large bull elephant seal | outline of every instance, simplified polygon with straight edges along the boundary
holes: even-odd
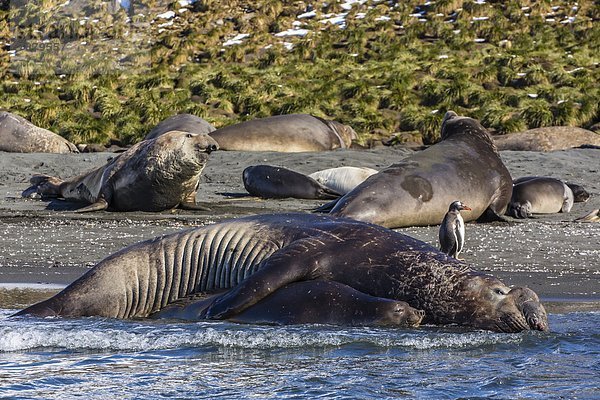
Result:
[[[197,116],[190,114],[178,114],[162,121],[153,128],[146,136],[144,140],[153,139],[165,133],[172,131],[179,131],[197,134],[208,134],[214,131],[216,128],[211,124],[205,120]]]
[[[221,150],[256,151],[299,152],[309,152],[331,150],[350,147],[351,141],[357,137],[355,131],[350,127],[335,121],[327,120],[306,114],[289,114],[251,120],[217,129],[209,134],[219,143]]]
[[[53,153],[78,153],[79,151],[75,145],[58,135],[48,130],[36,126],[20,116],[4,111],[0,112],[0,151],[30,153],[34,152]]]
[[[44,175],[35,175],[29,180],[32,185],[21,194],[26,198],[36,193],[44,197],[59,197],[64,199],[89,203],[89,205],[76,211],[83,212],[110,209],[116,211],[161,211],[179,206],[185,208],[197,208],[195,199],[201,173],[211,152],[219,149],[217,144],[209,135],[198,135],[185,132],[173,131],[154,139],[142,141],[111,160],[105,165],[80,176],[65,180]]]
[[[529,218],[534,214],[548,214],[561,212],[566,213],[570,212],[574,202],[574,195],[570,187],[565,183],[559,179],[548,177],[538,177],[536,178],[521,180],[514,185],[511,200],[508,207],[507,214],[516,218]]]
[[[418,326],[425,313],[412,307],[405,302],[370,296],[338,282],[322,280],[294,282],[285,286],[240,313],[229,318],[233,322],[283,325],[302,324],[368,325],[387,326]],[[198,321],[206,309],[218,295],[212,295],[201,299],[191,296],[169,305],[150,317]]]
[[[285,168],[266,165],[258,165],[248,167],[243,171],[242,176],[244,186],[251,195],[263,198],[282,198],[317,199],[335,199],[342,195],[322,185],[313,179],[303,174]]]
[[[361,184],[338,200],[331,210],[331,215],[344,216],[393,228],[411,226],[440,224],[450,204],[458,198],[464,199],[473,210],[465,216],[465,221],[478,219],[481,221],[502,220],[512,194],[512,180],[509,172],[503,163],[488,133],[475,119],[460,117],[450,110],[445,116],[442,124],[441,141],[420,152],[416,153],[368,178]]]
[[[443,324],[457,324],[473,328],[509,332],[516,332],[531,329],[548,330],[546,311],[533,291],[525,288],[509,288],[496,278],[476,271],[421,241],[383,227],[354,220],[314,214],[267,214],[241,218],[179,232],[130,246],[106,258],[55,296],[20,311],[15,315],[60,316],[98,316],[120,318],[148,317],[188,295],[230,289],[212,302],[205,315],[210,318],[232,318],[286,285],[299,281],[326,280],[340,283],[371,296],[403,301],[425,312],[424,323]]]

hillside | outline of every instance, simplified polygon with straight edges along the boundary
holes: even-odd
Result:
[[[542,126],[565,125],[589,127],[600,121],[600,7],[592,1],[376,1],[355,0],[329,1],[172,1],[90,2],[80,0],[2,1],[0,28],[3,46],[0,56],[2,78],[0,107],[18,114],[77,143],[136,142],[159,121],[176,113],[187,112],[201,116],[218,127],[249,119],[284,113],[310,113],[352,125],[364,141],[398,134],[397,141],[421,139],[427,144],[436,141],[442,116],[448,108],[478,119],[487,127],[501,134]]]

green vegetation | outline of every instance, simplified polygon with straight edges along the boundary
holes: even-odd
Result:
[[[41,0],[17,7],[2,0],[0,34],[6,44],[0,54],[2,82],[0,106],[58,133],[76,143],[117,141],[126,144],[138,141],[159,121],[179,112],[199,115],[218,127],[250,119],[285,113],[310,113],[352,125],[363,141],[404,131],[420,133],[425,144],[437,141],[442,117],[448,108],[477,119],[500,134],[549,125],[573,125],[587,127],[600,121],[600,8],[591,1],[482,1],[439,0],[423,6],[424,1],[371,1],[346,7],[340,1],[313,1],[314,17],[297,18],[307,11],[305,1],[225,1],[199,0],[182,12],[179,2],[134,1],[134,11],[110,10],[109,2],[87,2],[67,15],[62,0]],[[308,33],[304,36],[282,36],[297,20]],[[345,12],[345,27],[322,21]],[[226,47],[225,42],[240,34],[250,35]],[[156,17],[173,10],[175,19]]]

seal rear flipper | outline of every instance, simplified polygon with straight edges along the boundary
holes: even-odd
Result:
[[[510,222],[506,217],[499,215],[494,211],[488,207],[484,212],[477,220],[477,222],[481,223],[490,222]]]
[[[22,197],[32,197],[36,193],[43,197],[57,197],[61,194],[60,187],[63,182],[61,179],[47,175],[35,175],[30,178],[30,182],[31,186],[22,192]]]
[[[73,211],[76,213],[81,213],[97,211],[102,211],[107,209],[109,205],[108,201],[102,197],[95,202],[85,207]]]
[[[340,196],[339,198],[335,199],[334,200],[312,210],[312,212],[321,213],[328,213],[334,208],[341,198]]]
[[[323,185],[320,185],[321,187],[318,192],[318,199],[329,200],[334,199],[337,203],[337,199],[338,199],[343,195]]]

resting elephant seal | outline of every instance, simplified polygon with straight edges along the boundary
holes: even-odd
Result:
[[[372,175],[378,172],[377,170],[366,167],[360,167],[344,166],[342,167],[332,168],[319,171],[307,175],[324,186],[342,195],[346,194]]]
[[[75,145],[58,135],[48,130],[36,126],[20,116],[4,111],[0,112],[0,151],[30,153],[34,152],[53,153],[78,153],[79,151]]]
[[[289,114],[251,120],[217,129],[209,134],[219,143],[221,150],[256,151],[301,152],[322,151],[350,147],[351,141],[357,138],[355,131],[350,127],[335,121],[326,120],[307,114]]]
[[[340,194],[322,185],[313,179],[305,175],[285,168],[266,165],[249,166],[244,170],[242,175],[244,186],[251,195],[264,198],[287,198],[289,197],[303,199],[333,199],[338,198]]]
[[[516,218],[529,218],[534,214],[546,214],[562,212],[566,213],[570,211],[574,202],[573,192],[565,183],[558,179],[549,177],[539,177],[532,179],[525,179],[514,185],[511,200],[508,207],[507,214]]]
[[[562,181],[572,190],[573,196],[573,200],[575,203],[580,202],[587,202],[590,197],[590,193],[582,186],[578,184],[571,183]],[[527,176],[513,179],[513,185],[515,185],[529,180],[542,178],[557,179],[557,178],[544,177],[538,176]]]
[[[424,313],[411,307],[405,302],[371,296],[360,292],[350,287],[334,281],[318,280],[314,281],[302,281],[288,284],[242,312],[229,318],[232,322],[269,324],[280,325],[303,324],[368,325],[387,326],[418,326],[423,318]],[[213,295],[199,299],[187,298],[169,305],[150,317],[161,318],[191,320],[199,320],[206,309],[218,295]]]
[[[218,149],[218,145],[210,136],[193,134],[185,132],[173,131],[154,139],[142,141],[109,161],[105,165],[80,176],[65,180],[44,175],[33,176],[30,180],[32,186],[21,193],[26,198],[34,193],[48,197],[59,197],[69,200],[85,202],[91,204],[76,211],[83,212],[111,209],[117,211],[160,211],[180,206],[186,208],[196,208],[195,198],[201,173],[211,152]]]
[[[556,126],[552,127],[544,127],[532,129],[521,132],[498,136],[494,136],[494,140],[499,150],[530,151],[538,151],[543,152],[567,149],[584,145],[589,145],[596,146],[600,145],[600,135],[588,130],[582,128],[566,126]]]
[[[190,114],[178,114],[162,121],[153,128],[146,136],[143,140],[153,139],[165,133],[172,131],[179,131],[198,134],[208,134],[214,131],[215,127],[200,117]]]
[[[512,180],[509,172],[503,163],[487,131],[474,119],[460,116],[449,110],[442,121],[441,141],[420,152],[416,153],[368,178],[361,184],[338,200],[330,211],[332,215],[348,217],[392,228],[425,225],[438,225],[443,219],[449,205],[457,198],[465,199],[473,210],[465,216],[465,221],[478,219],[481,221],[502,220],[512,193]]]
[[[535,293],[527,288],[509,288],[496,278],[476,271],[421,241],[383,227],[354,220],[314,214],[266,214],[246,217],[183,231],[132,245],[106,258],[55,296],[20,311],[15,315],[60,316],[97,316],[123,318],[146,317],[191,294],[230,289],[211,303],[206,313],[208,318],[231,318],[288,284],[299,281],[320,280],[336,281],[371,296],[403,301],[425,312],[424,323],[461,325],[474,328],[508,332],[516,332],[529,329],[548,330],[546,313]]]

